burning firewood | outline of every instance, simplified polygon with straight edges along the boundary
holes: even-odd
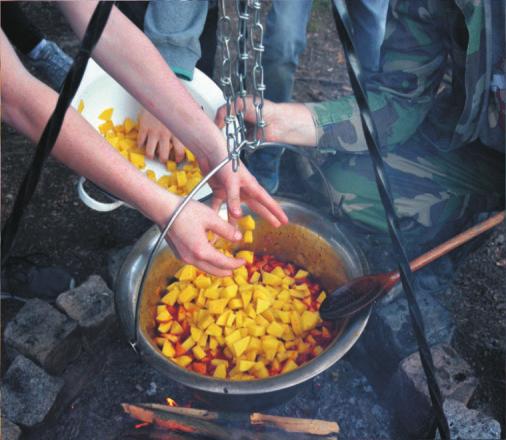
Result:
[[[177,434],[177,438],[194,438],[205,437],[220,440],[240,439],[249,440],[271,440],[279,439],[280,431],[291,434],[290,439],[336,439],[339,432],[339,425],[335,422],[313,419],[304,419],[267,415],[259,413],[246,414],[215,412],[193,408],[173,407],[156,404],[122,404],[124,411],[141,422],[152,424]],[[162,433],[158,432],[154,438],[171,438],[169,437],[161,437]]]

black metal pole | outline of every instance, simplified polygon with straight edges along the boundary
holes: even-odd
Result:
[[[385,211],[388,228],[401,276],[401,280],[408,304],[412,325],[418,345],[421,361],[427,380],[428,388],[441,438],[445,440],[450,440],[449,428],[443,409],[443,398],[437,381],[432,357],[428,343],[425,336],[424,326],[422,316],[414,294],[413,283],[413,274],[409,265],[409,261],[405,252],[399,227],[399,223],[392,199],[389,181],[385,172],[383,160],[379,146],[376,128],[371,114],[366,95],[360,81],[361,71],[360,64],[356,54],[350,34],[351,24],[345,0],[335,0],[333,11],[337,30],[346,56],[348,72],[351,84],[360,112],[363,131],[372,162],[377,185],[381,200]]]
[[[30,167],[26,173],[15,200],[12,211],[5,223],[1,233],[1,261],[2,267],[6,263],[13,245],[25,209],[32,197],[40,178],[44,164],[52,150],[61,129],[65,115],[84,75],[85,70],[92,51],[101,36],[115,2],[109,1],[101,1],[97,6],[86,29],[79,51],[65,80],[55,108],[44,129],[37,146],[35,154]]]

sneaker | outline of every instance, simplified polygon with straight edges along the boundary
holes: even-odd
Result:
[[[2,272],[2,297],[6,298],[10,296],[14,298],[37,298],[49,301],[55,300],[59,294],[75,287],[75,280],[67,271],[58,266],[46,266],[37,264],[29,258],[25,257],[13,257],[8,260],[5,268]]]
[[[279,173],[280,165],[280,160],[284,150],[279,148],[265,148],[254,153],[247,159],[247,166],[250,171],[256,178],[262,187],[263,187],[271,194],[276,193],[279,187],[279,181],[280,177]]]
[[[59,90],[63,83],[65,78],[71,67],[73,62],[72,58],[65,53],[56,43],[46,40],[42,40],[28,55],[30,63],[49,85],[56,90]]]

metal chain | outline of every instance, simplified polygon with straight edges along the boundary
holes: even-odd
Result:
[[[263,142],[265,122],[263,118],[264,93],[265,89],[264,76],[262,57],[264,51],[263,40],[264,29],[261,20],[261,0],[235,0],[235,8],[238,20],[236,44],[237,48],[237,56],[232,59],[230,48],[230,41],[232,37],[232,19],[227,13],[226,0],[220,0],[220,17],[218,21],[218,32],[219,52],[221,61],[220,80],[225,100],[226,111],[225,122],[225,130],[228,152],[234,171],[239,168],[241,150],[246,147],[253,150]],[[254,62],[251,70],[253,101],[253,105],[255,109],[255,123],[252,140],[247,140],[247,130],[245,122],[248,75],[249,53],[250,48],[254,54]],[[253,10],[253,22],[250,22],[251,10]]]
[[[237,134],[241,136],[237,141],[243,141],[247,139],[247,133],[244,119],[244,115],[246,111],[246,106],[247,86],[246,82],[248,73],[248,63],[249,57],[247,39],[249,18],[250,18],[248,0],[236,0],[236,10],[239,21],[238,24],[237,51],[237,61],[235,64],[235,73],[238,85],[238,92],[235,97],[234,102],[234,111],[236,115],[239,129]],[[241,106],[238,105],[238,100],[241,100]]]
[[[264,139],[264,134],[265,122],[263,118],[264,92],[266,87],[264,81],[264,73],[262,61],[262,57],[264,50],[263,39],[264,29],[261,20],[261,0],[252,0],[252,6],[254,13],[253,23],[251,29],[251,46],[254,53],[254,63],[252,75],[253,87],[253,104],[255,108],[256,120],[256,124],[254,130],[253,144],[249,146],[254,148],[260,144]]]
[[[232,63],[229,44],[231,39],[232,27],[231,18],[227,15],[226,4],[226,0],[221,0],[221,13],[218,21],[217,36],[219,47],[221,63],[220,70],[220,82],[223,92],[226,104],[225,129],[228,155],[232,160],[234,170],[236,170],[239,162],[238,141],[237,132],[238,134],[237,121],[232,115],[232,103],[235,99],[234,86],[232,76]]]

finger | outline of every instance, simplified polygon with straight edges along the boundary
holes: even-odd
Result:
[[[226,190],[227,192],[227,200],[228,210],[232,218],[233,217],[238,218],[242,215],[240,195],[240,187],[238,179],[233,179],[227,186]]]
[[[220,270],[229,271],[237,268],[246,263],[243,261],[245,260],[229,257],[225,255],[209,244],[209,243],[206,239],[205,242],[201,242],[200,248],[194,252],[194,258],[196,263],[206,263]]]
[[[172,146],[171,142],[171,138],[168,136],[163,135],[159,140],[158,155],[160,162],[164,163],[168,161],[170,153]]]
[[[172,141],[174,149],[175,160],[178,164],[179,163],[185,159],[185,148],[181,141],[173,136]]]
[[[216,114],[214,123],[221,129],[225,126],[225,122],[224,119],[226,115],[226,107],[224,104],[223,106],[219,108]]]
[[[137,138],[137,142],[139,147],[143,147],[145,143],[147,136],[148,130],[143,126],[141,126],[139,130]]]
[[[154,159],[155,155],[156,148],[158,143],[158,136],[151,133],[148,137],[146,141],[146,156],[151,159]]]
[[[219,211],[221,207],[224,202],[224,199],[220,197],[213,197],[211,203],[211,209],[212,209],[217,212]]]
[[[244,187],[244,191],[248,196],[248,204],[252,203],[253,201],[257,202],[265,208],[271,214],[272,214],[279,224],[288,224],[288,218],[282,209],[278,202],[275,201],[264,188],[259,185],[258,182],[255,181]],[[258,213],[264,217],[274,226],[276,226],[275,224],[268,220],[269,219],[259,212]],[[256,205],[257,209],[259,209],[259,205]]]
[[[242,235],[235,225],[226,222],[220,218],[221,217],[216,216],[209,225],[209,229],[216,233],[227,240],[232,241],[238,241],[242,239]]]

